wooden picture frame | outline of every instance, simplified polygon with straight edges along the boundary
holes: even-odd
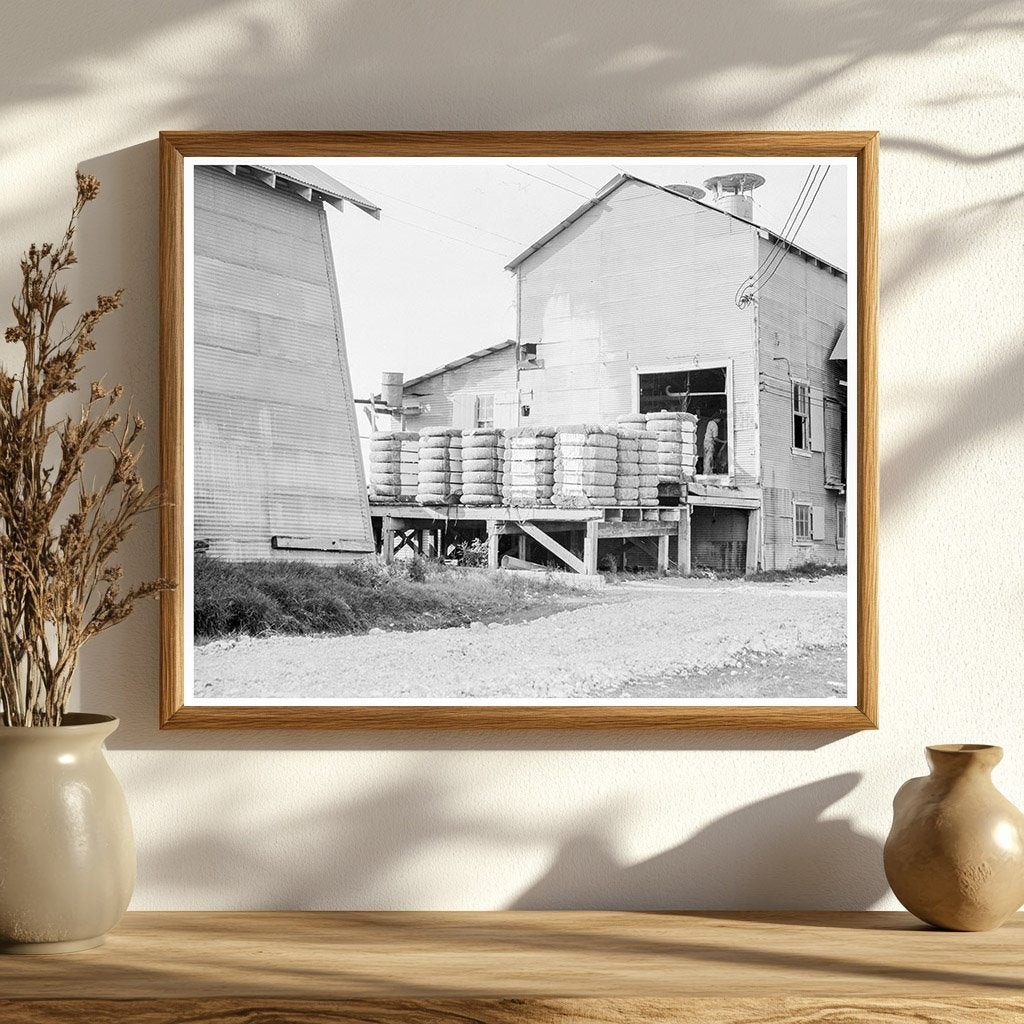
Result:
[[[243,159],[272,156],[317,158],[338,157],[608,157],[703,157],[727,159],[743,157],[854,158],[856,167],[857,365],[848,371],[856,381],[857,560],[856,611],[857,662],[855,703],[825,706],[785,705],[630,706],[572,705],[515,706],[479,705],[269,706],[265,704],[196,706],[185,701],[185,590],[182,586],[161,595],[161,680],[160,723],[162,728],[493,729],[803,729],[856,730],[877,728],[877,564],[878,478],[876,391],[878,284],[877,219],[878,133],[865,131],[826,132],[169,132],[160,134],[161,469],[164,498],[161,519],[162,574],[180,584],[183,579],[185,532],[185,338],[184,207],[187,158]]]

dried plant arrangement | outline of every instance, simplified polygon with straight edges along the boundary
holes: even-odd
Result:
[[[122,589],[123,569],[111,560],[139,517],[159,504],[158,489],[146,490],[137,470],[144,422],[129,406],[119,412],[124,389],[93,380],[79,414],[59,415],[57,405],[80,390],[84,357],[95,348],[94,331],[103,318],[121,306],[122,290],[100,297],[67,328],[60,315],[72,304],[60,275],[77,262],[73,244],[80,214],[100,190],[96,178],[78,173],[76,202],[64,236],[58,244],[32,245],[21,261],[21,289],[12,303],[15,324],[5,329],[6,342],[23,348],[20,372],[0,371],[0,680],[3,726],[58,726],[68,706],[79,651],[88,640],[128,617],[138,601],[171,586],[160,578]],[[94,459],[103,462],[102,473],[92,476]]]

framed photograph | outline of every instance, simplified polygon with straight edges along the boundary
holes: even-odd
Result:
[[[876,455],[877,133],[330,133],[168,132],[161,135],[163,573],[179,585],[162,596],[162,726],[176,728],[743,728],[852,730],[876,727]]]

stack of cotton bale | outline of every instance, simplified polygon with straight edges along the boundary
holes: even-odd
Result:
[[[462,431],[462,504],[474,506],[498,505],[502,503],[503,465],[504,461],[504,438],[502,429],[478,428]]]
[[[689,413],[662,411],[647,414],[647,429],[656,433],[658,444],[658,470],[659,482],[679,484],[694,476],[696,447],[696,417]]]
[[[639,504],[640,476],[640,430],[623,424],[618,424],[613,430],[617,437],[617,473],[615,487],[616,504],[622,506],[635,506]]]
[[[506,432],[505,437],[503,476],[503,500],[506,505],[514,507],[551,506],[554,481],[554,460],[555,428],[517,428]]]
[[[659,455],[658,448],[659,444],[656,431],[644,430],[638,430],[639,436],[638,440],[639,446],[638,458],[639,462],[639,504],[646,507],[657,506],[659,502],[658,488],[659,472]]]
[[[406,444],[418,441],[418,434],[414,432],[394,431],[373,431],[370,440],[369,492],[372,497],[383,500],[397,501],[404,495],[403,486],[403,449]]]
[[[558,426],[555,436],[553,505],[569,508],[606,507],[616,505],[616,489],[618,440],[615,433],[607,428],[595,425]]]
[[[452,442],[462,433],[456,429],[437,427],[424,429],[419,436],[418,467],[416,501],[424,505],[452,504],[458,501],[460,484],[458,449]]]
[[[418,489],[419,459],[420,440],[418,434],[412,435],[411,432],[406,432],[412,436],[405,437],[401,443],[401,489],[402,499],[414,500]]]

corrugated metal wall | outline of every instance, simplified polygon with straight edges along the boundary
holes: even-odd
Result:
[[[406,417],[406,428],[412,430],[441,426],[458,426],[464,429],[476,425],[470,422],[473,397],[490,396],[495,398],[496,413],[499,406],[511,407],[515,405],[516,379],[516,353],[513,345],[463,365],[434,375],[419,383],[406,386],[404,393],[406,401],[417,401],[430,407],[429,412]],[[514,423],[499,423],[498,426],[514,426]],[[473,343],[469,342],[467,349],[472,351]]]
[[[691,530],[691,561],[694,568],[709,568],[719,572],[742,574],[745,570],[748,520],[750,513],[744,510],[725,508],[697,507],[692,510],[690,522]]]
[[[520,372],[521,400],[532,408],[528,424],[543,425],[580,421],[604,422],[633,409],[636,366],[670,366],[697,358],[705,364],[733,360],[733,442],[737,483],[754,483],[757,477],[757,381],[753,311],[737,309],[734,298],[737,287],[756,268],[757,236],[754,229],[720,213],[640,183],[630,181],[520,265],[520,342],[535,343],[544,368]]]
[[[761,455],[764,490],[764,567],[781,568],[810,560],[846,563],[846,550],[837,544],[837,507],[845,504],[845,496],[825,486],[825,401],[846,402],[845,390],[839,386],[839,371],[828,359],[847,317],[847,280],[791,252],[757,298],[761,385]],[[812,451],[807,455],[793,452],[792,378],[806,380],[810,386]],[[806,545],[793,543],[793,501],[809,503],[824,514],[823,538]],[[760,239],[761,259],[769,253],[770,242]]]
[[[326,552],[273,551],[270,538],[277,535],[339,539],[349,556],[374,549],[326,217],[322,206],[212,166],[195,169],[195,378],[194,515],[196,539],[209,542],[211,555],[241,560],[286,557],[323,561],[347,556]]]

